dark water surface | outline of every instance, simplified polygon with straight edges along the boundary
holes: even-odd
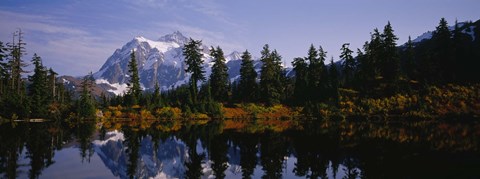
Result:
[[[475,123],[421,122],[404,123],[400,122],[359,122],[256,120],[258,121],[192,121],[188,122],[172,121],[163,122],[143,121],[63,123],[57,122],[31,123],[8,123],[0,125],[0,178],[190,178],[480,178],[480,125]]]

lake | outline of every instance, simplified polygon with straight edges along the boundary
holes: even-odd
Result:
[[[407,123],[391,121],[361,122],[355,121],[261,120],[236,120],[214,121],[200,120],[196,121],[119,121],[97,122],[54,122],[32,123],[25,122],[7,123],[0,125],[0,178],[192,178],[480,178],[480,124],[470,122],[412,121]]]

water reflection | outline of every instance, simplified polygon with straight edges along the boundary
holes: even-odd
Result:
[[[94,165],[97,170],[92,171],[91,175],[103,178],[211,178],[385,178],[433,178],[437,177],[472,178],[479,177],[480,157],[478,148],[479,124],[452,124],[439,122],[392,123],[288,121],[270,121],[200,121],[180,122],[176,121],[158,122],[141,122],[137,121],[96,123],[89,122],[79,123],[31,123],[5,124],[0,126],[0,175],[4,178],[42,178],[57,177],[82,178],[86,173],[78,175],[81,170]],[[55,153],[63,153],[59,157]]]

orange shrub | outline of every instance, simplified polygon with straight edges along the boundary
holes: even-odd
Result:
[[[244,129],[247,125],[247,121],[245,120],[225,120],[224,123],[224,129],[232,129],[239,130]]]
[[[240,108],[224,108],[224,118],[229,119],[242,119],[249,118],[250,116],[244,109]]]

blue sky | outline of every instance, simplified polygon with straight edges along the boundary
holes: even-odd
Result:
[[[28,54],[24,60],[29,61],[35,52],[42,57],[46,66],[51,67],[62,75],[84,75],[91,71],[96,72],[116,48],[121,48],[124,44],[139,35],[154,39],[177,30],[195,39],[202,39],[205,45],[219,45],[228,53],[234,50],[241,51],[248,49],[254,56],[258,56],[263,45],[267,43],[281,54],[288,65],[293,58],[306,56],[308,47],[313,43],[317,48],[320,44],[327,51],[328,58],[334,57],[337,61],[342,43],[350,43],[352,50],[361,47],[375,27],[381,29],[390,20],[401,45],[410,36],[414,38],[429,30],[433,30],[441,17],[445,17],[452,26],[456,18],[459,21],[476,20],[480,19],[479,0],[353,0],[235,0],[87,0],[0,0],[0,41],[10,41],[12,32],[20,27],[24,31]]]

